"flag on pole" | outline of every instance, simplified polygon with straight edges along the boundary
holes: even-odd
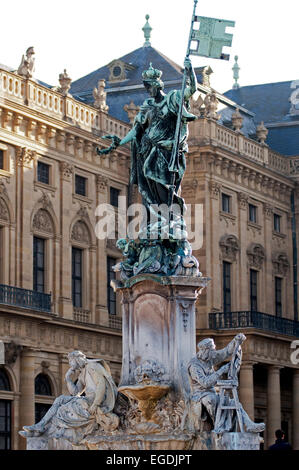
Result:
[[[229,60],[229,54],[222,53],[222,48],[225,46],[231,47],[232,43],[233,35],[225,32],[226,27],[234,27],[236,22],[213,18],[197,16],[194,16],[191,43],[189,50],[189,55],[195,55],[224,60]]]

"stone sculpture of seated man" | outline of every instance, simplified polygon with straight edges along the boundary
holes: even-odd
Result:
[[[190,362],[188,366],[189,379],[191,384],[192,393],[191,398],[190,414],[194,429],[199,431],[201,421],[203,418],[203,411],[206,411],[210,417],[214,426],[216,416],[217,408],[219,404],[219,393],[217,393],[215,387],[220,378],[230,370],[232,366],[237,367],[236,374],[239,370],[241,363],[241,359],[237,360],[237,365],[229,363],[222,366],[219,370],[215,371],[213,366],[224,361],[229,357],[237,350],[241,351],[240,345],[246,338],[243,334],[239,333],[224,349],[216,350],[213,339],[209,338],[205,339],[198,343],[198,351],[196,356]],[[218,425],[217,432],[233,431],[236,421],[235,410],[224,410],[223,417]],[[240,413],[243,423],[243,427],[246,432],[252,432],[257,433],[262,432],[265,428],[264,423],[254,423],[245,411],[241,405]],[[232,405],[232,400],[228,399],[227,405]]]
[[[24,437],[37,437],[42,436],[48,438],[60,438],[68,440],[73,444],[79,444],[82,439],[93,432],[101,429],[105,431],[113,431],[119,426],[119,417],[113,413],[113,410],[117,396],[117,389],[111,375],[110,368],[104,360],[88,360],[84,354],[80,351],[72,351],[68,356],[70,367],[66,374],[65,379],[70,396],[62,395],[57,398],[42,420],[38,423],[30,426],[24,426],[22,431],[18,432]]]

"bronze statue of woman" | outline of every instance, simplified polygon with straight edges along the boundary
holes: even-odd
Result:
[[[181,90],[172,90],[166,95],[163,91],[164,85],[161,79],[162,71],[154,69],[151,63],[149,69],[142,73],[144,86],[151,97],[144,101],[135,119],[133,127],[122,140],[115,136],[105,136],[112,140],[112,145],[107,149],[102,150],[96,149],[99,155],[106,154],[119,146],[131,142],[131,167],[130,184],[137,184],[140,193],[149,218],[156,215],[157,207],[163,204],[169,205],[169,193],[171,189],[173,173],[169,169],[170,160],[173,146],[178,112],[181,99]],[[184,211],[184,200],[179,196],[178,192],[186,167],[185,153],[187,149],[187,138],[188,132],[187,123],[196,119],[196,116],[189,112],[189,100],[196,91],[197,87],[196,77],[190,59],[186,58],[184,64],[189,83],[184,92],[184,103],[182,115],[180,138],[174,185],[173,203],[178,205],[182,216]]]

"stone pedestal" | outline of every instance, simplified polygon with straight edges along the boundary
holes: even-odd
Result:
[[[145,274],[130,278],[126,283],[114,282],[114,289],[121,293],[121,297],[123,321],[123,360],[120,387],[136,384],[135,372],[137,367],[142,365],[145,361],[153,361],[164,368],[166,380],[171,389],[170,395],[175,399],[184,398],[190,386],[187,374],[187,364],[196,353],[195,303],[200,291],[208,284],[208,279],[201,277],[174,276],[170,277]]]
[[[203,432],[198,435],[194,443],[192,450],[260,450],[260,444],[262,439],[259,434],[243,432],[226,432],[221,434],[217,434],[212,432]]]

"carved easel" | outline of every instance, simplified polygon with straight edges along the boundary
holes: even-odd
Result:
[[[243,419],[242,420],[241,405],[238,396],[237,388],[238,386],[238,380],[237,376],[238,368],[234,368],[234,363],[236,359],[239,360],[241,359],[236,357],[240,352],[239,348],[241,349],[238,344],[235,348],[230,365],[230,369],[228,373],[228,379],[226,380],[217,381],[217,385],[220,390],[220,395],[219,404],[217,408],[214,426],[214,432],[218,432],[223,410],[235,410],[236,412],[238,423],[240,428],[240,432],[244,432]],[[232,394],[232,403],[226,406],[226,399],[227,397],[226,392],[229,392],[228,395]]]

